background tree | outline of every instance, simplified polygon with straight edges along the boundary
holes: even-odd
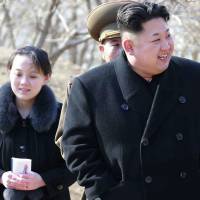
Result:
[[[61,102],[65,95],[66,83],[69,78],[83,70],[86,70],[90,67],[98,64],[101,62],[96,43],[88,34],[86,24],[87,16],[90,10],[102,3],[109,0],[43,0],[39,1],[31,0],[19,0],[15,1],[11,0],[0,0],[0,22],[1,26],[0,33],[0,85],[6,81],[7,77],[3,67],[7,61],[10,54],[16,48],[26,45],[35,45],[43,48],[48,51],[52,64],[54,64],[54,72],[50,84],[54,90],[57,97]],[[160,2],[166,4],[172,14],[170,23],[172,32],[175,39],[175,54],[181,56],[195,59],[200,61],[200,53],[199,49],[200,45],[200,0],[151,0],[159,3]],[[79,200],[83,189],[79,187],[75,184],[70,188],[71,192],[72,200]],[[111,0],[115,2],[120,0]]]
[[[46,49],[49,53],[52,64],[56,64],[57,60],[61,58],[69,60],[73,63],[87,69],[87,68],[100,62],[96,42],[90,38],[87,31],[86,24],[87,16],[90,10],[102,3],[109,1],[103,0],[44,0],[40,2],[32,0],[20,0],[16,1],[8,0],[0,0],[0,21],[1,25],[0,34],[0,46],[11,49],[30,44]],[[192,58],[196,60],[200,60],[199,49],[198,51],[200,40],[199,36],[200,22],[200,1],[196,0],[153,0],[156,2],[160,2],[166,4],[169,8],[172,14],[171,23],[172,29],[174,33],[176,44],[176,54],[179,55]]]

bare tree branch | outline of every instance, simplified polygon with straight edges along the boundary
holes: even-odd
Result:
[[[42,30],[42,34],[41,34],[39,39],[37,43],[36,42],[36,46],[41,48],[43,45],[48,34],[49,30],[49,29],[51,26],[51,21],[54,14],[58,5],[59,5],[60,1],[58,0],[52,0],[48,13],[45,19],[44,26],[44,28]]]
[[[66,43],[63,47],[57,50],[54,54],[50,56],[50,58],[52,65],[54,65],[56,61],[63,52],[70,48],[78,45],[85,42],[90,39],[90,36],[86,36],[86,37],[81,39],[75,40],[70,40],[67,42]]]
[[[4,19],[8,30],[7,32],[9,35],[11,44],[13,48],[16,48],[15,41],[14,33],[13,32],[13,28],[12,24],[11,19],[8,8],[7,9],[5,2],[3,5],[2,3],[2,7],[4,12]]]

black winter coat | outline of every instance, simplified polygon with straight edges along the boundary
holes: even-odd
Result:
[[[0,176],[3,172],[11,170],[11,157],[28,158],[32,159],[32,171],[39,173],[47,185],[41,188],[44,194],[43,200],[70,200],[68,186],[72,184],[75,179],[67,169],[64,161],[61,156],[59,148],[55,145],[54,140],[55,134],[57,127],[61,108],[61,104],[57,103],[53,93],[48,86],[43,86],[34,104],[28,119],[22,119],[15,105],[15,98],[10,86],[10,83],[3,85],[0,89]],[[0,184],[0,199],[3,199],[2,193],[5,188]]]
[[[63,149],[67,165],[71,171],[77,174],[79,183],[86,188],[86,194],[89,200],[93,199],[112,200],[179,200],[200,199],[200,109],[200,93],[197,89],[200,85],[200,64],[193,61],[177,57],[173,57],[168,68],[161,76],[154,98],[152,100],[152,95],[146,87],[138,81],[135,74],[129,66],[124,53],[116,60],[93,69],[86,73],[74,79],[66,113],[64,131],[61,144]]]

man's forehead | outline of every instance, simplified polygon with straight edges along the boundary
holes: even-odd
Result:
[[[170,32],[169,27],[167,23],[168,22],[163,21],[165,20],[161,18],[157,18],[150,20],[142,24],[143,29],[144,30],[140,32],[146,34],[153,36],[156,36],[162,33],[166,33]]]

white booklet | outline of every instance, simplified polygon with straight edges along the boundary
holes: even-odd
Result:
[[[11,160],[12,172],[16,173],[27,174],[31,172],[31,166],[32,160],[30,159],[22,158],[18,158],[12,157]]]

